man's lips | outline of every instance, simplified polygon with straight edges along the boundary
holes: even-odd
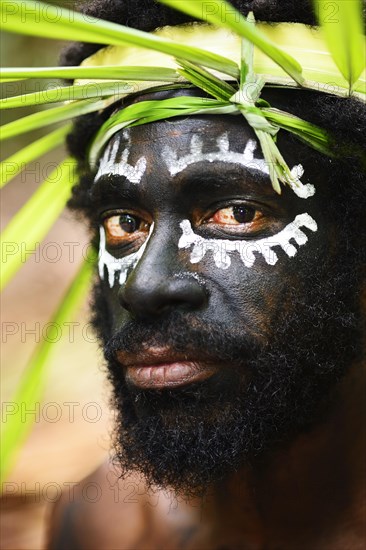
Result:
[[[133,354],[122,351],[117,351],[117,359],[124,367],[127,382],[141,388],[148,389],[155,389],[182,386],[187,384],[204,380],[210,377],[216,372],[218,367],[208,360],[195,357],[194,359],[183,354],[179,354],[164,348],[149,348],[139,353]]]

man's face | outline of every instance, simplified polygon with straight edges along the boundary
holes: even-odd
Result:
[[[303,163],[306,199],[285,188],[280,196],[272,189],[266,165],[254,134],[240,117],[208,117],[147,125],[120,132],[111,141],[102,158],[91,193],[100,224],[101,245],[99,263],[101,281],[96,290],[96,324],[103,341],[120,418],[117,437],[122,468],[143,470],[149,481],[195,491],[309,426],[320,413],[319,402],[325,403],[329,391],[343,373],[352,355],[351,339],[355,340],[350,299],[352,283],[348,268],[339,269],[339,246],[332,222],[327,218],[321,189],[328,185],[326,177],[302,158],[303,146],[288,145],[284,153],[289,166],[300,173]],[[339,336],[339,349],[327,346],[336,331]]]

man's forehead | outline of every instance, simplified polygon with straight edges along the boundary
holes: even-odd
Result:
[[[263,188],[263,183],[267,188],[267,193],[274,194],[269,175],[274,168],[266,163],[258,140],[251,128],[239,117],[212,117],[201,118],[193,117],[182,120],[168,121],[128,128],[119,131],[108,143],[100,161],[94,184],[106,180],[110,181],[111,176],[116,177],[135,185],[155,177],[176,181],[181,176],[202,176],[216,174],[225,179],[226,175],[232,179],[233,168],[238,177],[255,181]],[[295,147],[290,145],[290,156],[298,162],[290,165],[292,175],[298,183],[295,193],[302,198],[308,198],[314,194],[314,186],[309,183],[303,185],[299,179],[305,174]]]
[[[143,180],[145,175],[151,175],[157,171],[166,173],[173,178],[190,168],[200,166],[199,172],[203,166],[214,168],[220,165],[220,172],[227,171],[233,167],[240,168],[252,173],[255,179],[269,179],[269,168],[265,162],[257,140],[249,127],[234,117],[228,117],[234,120],[219,120],[219,117],[210,117],[211,121],[194,118],[179,121],[158,123],[125,129],[117,133],[108,143],[100,159],[99,166],[94,182],[98,183],[100,179],[111,176],[123,176],[129,183],[138,184]]]
[[[193,136],[199,136],[205,148],[211,149],[215,146],[219,137],[223,134],[227,134],[230,141],[230,149],[240,152],[249,139],[258,141],[252,129],[248,125],[243,118],[234,116],[206,116],[205,118],[191,117],[180,120],[170,120],[128,128],[120,131],[116,135],[110,142],[118,141],[120,150],[129,145],[139,149],[142,148],[154,149],[155,144],[158,148],[163,143],[168,142],[171,146],[176,145],[181,149],[182,153],[190,149],[191,141]],[[263,154],[258,146],[255,157],[263,158]]]

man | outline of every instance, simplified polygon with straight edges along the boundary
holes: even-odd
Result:
[[[281,132],[277,143],[291,169],[304,172],[302,193],[286,188],[278,195],[271,185],[269,169],[253,130],[242,117],[200,115],[143,125],[116,132],[108,142],[95,172],[86,169],[85,154],[90,138],[109,113],[80,119],[68,141],[71,152],[79,159],[82,176],[69,205],[85,215],[100,246],[99,278],[94,291],[94,324],[103,345],[117,413],[114,466],[104,465],[84,481],[72,499],[67,494],[54,510],[49,548],[190,549],[352,549],[365,548],[365,430],[365,174],[360,161],[350,152],[340,161],[321,154]],[[339,99],[312,92],[268,89],[262,96],[266,101],[332,131],[341,144],[346,137],[356,148],[365,146],[366,107],[354,99]],[[158,26],[183,22],[175,13],[147,1],[146,5],[94,2],[87,12],[149,30]],[[312,22],[309,6],[304,2],[302,14],[292,10],[291,2],[236,2],[243,12],[253,9],[257,19]],[[182,89],[131,95],[118,109],[150,99],[180,97]],[[66,63],[76,64],[91,53],[90,47],[69,49]],[[91,504],[82,491],[91,484],[100,489],[100,499]],[[197,97],[195,88],[183,93]]]

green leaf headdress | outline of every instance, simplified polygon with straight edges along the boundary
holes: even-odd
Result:
[[[1,126],[1,141],[36,129],[45,128],[48,133],[1,163],[1,186],[5,185],[30,163],[60,145],[71,128],[70,121],[77,116],[100,111],[129,94],[153,89],[195,87],[203,91],[202,97],[183,96],[162,100],[140,101],[114,113],[100,128],[89,146],[89,165],[94,170],[107,141],[120,129],[179,116],[210,114],[235,114],[243,116],[256,133],[268,166],[273,187],[280,194],[282,185],[289,185],[299,196],[306,196],[306,188],[290,170],[276,144],[276,136],[280,130],[290,132],[313,148],[327,155],[333,155],[332,140],[326,130],[272,106],[261,99],[261,92],[265,86],[308,89],[341,97],[351,96],[362,102],[366,101],[366,47],[361,0],[333,0],[333,17],[328,13],[329,3],[325,0],[313,0],[319,23],[317,28],[291,23],[269,24],[262,22],[257,24],[250,13],[246,18],[224,0],[157,0],[203,22],[173,27],[167,27],[148,33],[98,19],[89,20],[81,14],[62,8],[31,1],[1,0],[2,24],[6,31],[48,38],[106,44],[103,48],[76,67],[5,68],[1,71],[1,82],[38,78],[60,78],[74,80],[74,84],[0,100],[1,109],[50,104],[56,105]],[[27,235],[27,245],[34,245],[43,239],[63,208],[75,182],[75,161],[68,157],[58,168],[57,194],[53,175],[43,182],[30,200],[13,218],[3,232],[3,242],[20,242]],[[30,404],[38,397],[45,374],[45,365],[49,350],[46,343],[41,343],[36,351],[17,396]],[[4,473],[8,469],[11,457],[28,428],[14,415],[6,427],[3,463]],[[61,318],[75,308],[91,269],[83,266],[55,318]],[[22,264],[20,256],[12,255],[2,267],[2,288],[10,281]]]

